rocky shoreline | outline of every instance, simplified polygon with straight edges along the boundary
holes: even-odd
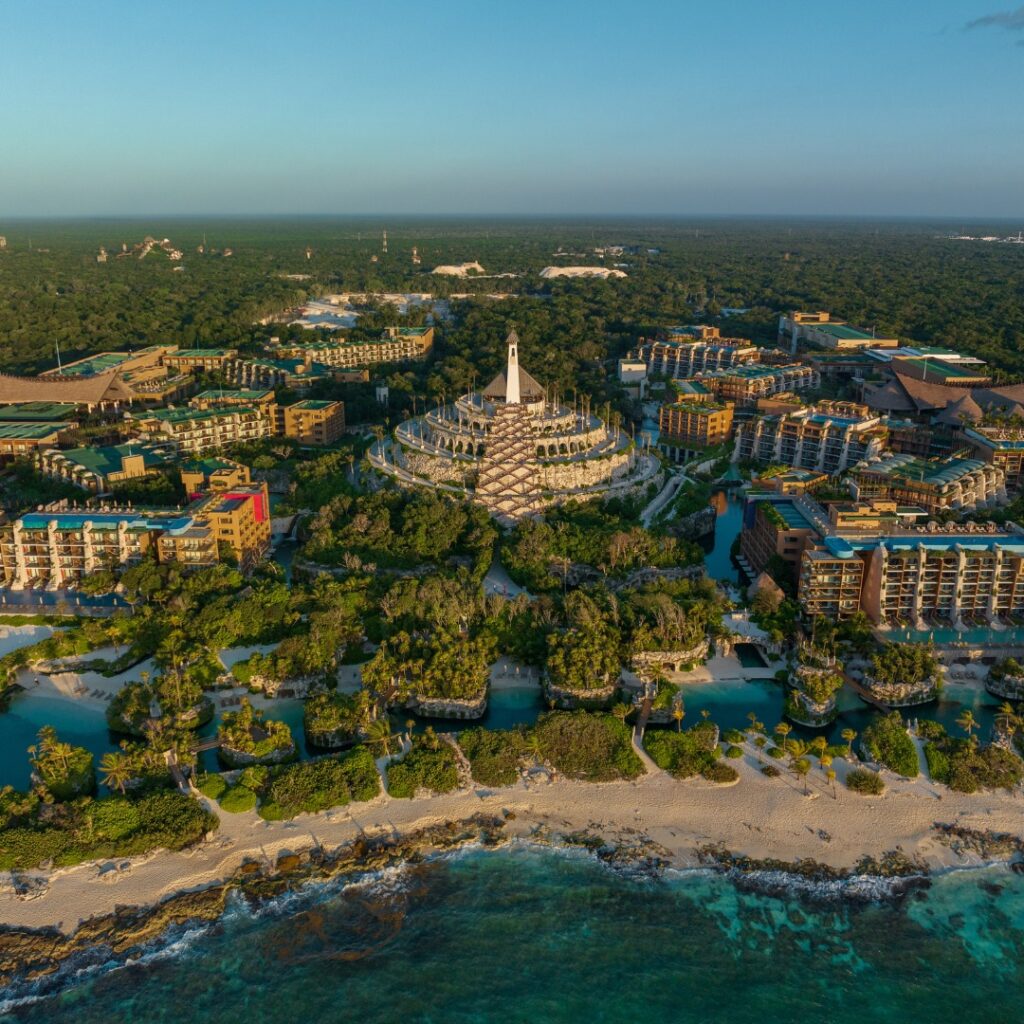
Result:
[[[149,907],[121,906],[111,913],[89,919],[69,934],[54,928],[0,928],[0,1001],[45,996],[59,990],[70,974],[137,959],[196,928],[216,924],[234,896],[257,908],[308,883],[350,879],[428,860],[470,846],[493,849],[514,842],[555,849],[584,851],[614,871],[636,878],[659,879],[673,866],[672,853],[638,828],[607,829],[595,822],[582,829],[564,830],[538,823],[526,831],[515,825],[516,814],[507,810],[501,816],[481,813],[420,828],[407,834],[364,834],[333,850],[317,846],[298,853],[283,852],[275,859],[248,859],[226,880],[192,891],[177,893]],[[877,857],[863,856],[851,867],[839,868],[808,858],[788,861],[739,855],[716,843],[694,848],[695,868],[722,873],[741,891],[805,901],[856,904],[898,900],[930,886],[930,865],[898,848]],[[1015,871],[1024,866],[1024,840],[1017,836],[936,822],[932,830],[937,841],[977,865],[1007,860]]]

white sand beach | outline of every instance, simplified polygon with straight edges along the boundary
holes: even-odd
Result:
[[[525,837],[539,826],[568,831],[587,828],[612,836],[626,829],[639,830],[668,850],[673,863],[681,867],[695,864],[697,847],[717,843],[738,854],[789,861],[806,857],[837,867],[852,867],[863,854],[878,856],[897,847],[936,868],[970,864],[938,841],[932,827],[937,822],[1017,834],[1024,831],[1024,798],[1001,793],[959,795],[926,780],[904,781],[885,771],[887,789],[882,797],[861,797],[838,785],[835,800],[820,772],[811,773],[811,796],[804,796],[802,784],[787,773],[772,780],[760,774],[757,757],[749,752],[736,765],[742,777],[738,784],[725,788],[701,780],[679,781],[657,770],[634,782],[595,784],[567,781],[524,781],[505,789],[468,788],[443,796],[403,800],[382,796],[373,802],[300,817],[290,822],[265,822],[253,812],[237,815],[221,813],[221,828],[209,841],[181,853],[158,852],[141,859],[87,864],[53,873],[43,893],[30,899],[17,898],[8,888],[0,894],[0,919],[7,925],[33,927],[56,926],[69,931],[86,918],[112,911],[118,905],[149,905],[174,893],[206,886],[229,877],[244,860],[269,858],[316,845],[332,848],[352,840],[360,832],[404,833],[440,821],[464,819],[478,812],[514,812],[509,834]],[[844,761],[836,760],[840,780],[847,769]]]

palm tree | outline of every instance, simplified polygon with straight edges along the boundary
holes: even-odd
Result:
[[[781,737],[780,743],[785,746],[787,738],[792,731],[792,727],[787,722],[781,722],[775,727],[774,732],[777,737]]]
[[[827,753],[821,753],[819,760],[820,765],[831,785],[834,800],[837,799],[836,795],[834,782],[836,774],[832,767],[833,759],[831,755]]]
[[[847,744],[847,755],[848,759],[852,759],[853,754],[852,749],[852,745],[857,735],[857,732],[851,728],[844,728],[841,733],[841,737]]]
[[[703,708],[700,713],[704,721],[707,721],[710,717],[711,713],[709,709]]]
[[[747,713],[746,717],[750,723],[750,731],[756,731],[758,725],[756,712],[752,711]]]
[[[804,783],[804,787],[803,792],[805,796],[808,795],[808,791],[806,779],[811,767],[810,762],[804,757],[800,757],[793,760],[792,765],[792,769],[796,775],[802,779]]]
[[[386,757],[391,754],[391,742],[393,738],[390,723],[386,717],[376,719],[368,723],[364,729],[364,736],[368,745],[380,747]]]
[[[1016,733],[1021,726],[1021,718],[1017,715],[1016,710],[1010,702],[1004,702],[1000,706],[996,717],[1003,731],[1011,737]]]
[[[126,789],[127,783],[134,777],[130,759],[126,753],[109,752],[104,754],[100,762],[100,768],[103,773],[102,783],[108,787],[116,790],[123,795]]]
[[[634,708],[629,704],[620,701],[613,705],[610,711],[613,716],[621,722],[625,723],[626,719],[633,713]]]
[[[820,760],[824,757],[828,746],[827,739],[822,735],[818,735],[813,738],[809,744],[810,748]]]
[[[677,732],[681,732],[681,724],[685,714],[684,708],[681,703],[673,705],[672,715],[677,725]]]
[[[974,730],[979,728],[979,724],[974,717],[973,712],[969,709],[965,709],[957,720],[957,725],[961,727],[967,733],[969,742],[972,747],[975,746],[977,741],[973,734]]]

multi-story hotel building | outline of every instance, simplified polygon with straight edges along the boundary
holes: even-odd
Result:
[[[190,514],[178,512],[154,513],[115,508],[99,510],[47,510],[30,513],[12,522],[0,525],[0,555],[4,585],[17,589],[45,586],[49,589],[59,589],[72,585],[88,574],[99,569],[122,566],[138,560],[151,550],[161,534],[184,535],[194,528],[195,520]],[[215,544],[212,553],[212,561],[217,561]]]
[[[925,461],[906,454],[889,453],[857,465],[850,472],[848,477],[854,498],[890,498],[902,504],[919,506],[931,514],[946,511],[974,510],[1005,502],[1007,497],[1005,475],[1001,467],[973,459],[952,457],[935,461]]]
[[[688,377],[702,371],[722,369],[759,361],[759,349],[744,339],[722,339],[718,328],[705,326],[671,328],[666,333],[666,337],[654,340],[640,340],[639,357],[646,363],[649,374],[658,374],[670,377]]]
[[[279,433],[304,445],[328,445],[334,443],[343,435],[345,426],[344,407],[343,402],[320,400],[304,400],[289,406],[277,407],[277,424]]]
[[[900,345],[897,338],[866,331],[851,326],[842,320],[834,319],[825,311],[805,312],[796,311],[780,316],[778,334],[780,343],[788,342],[791,350],[795,352],[799,342],[835,350],[882,348],[895,348]]]
[[[231,362],[237,358],[238,350],[234,348],[196,348],[176,351],[163,356],[163,362],[164,366],[186,373],[193,373],[197,371],[216,372],[225,370]]]
[[[812,367],[801,364],[788,364],[780,366],[747,365],[721,370],[711,370],[697,374],[699,378],[722,401],[733,401],[737,406],[751,407],[761,398],[781,393],[815,388],[820,385],[820,375]]]
[[[219,458],[207,458],[186,463],[180,468],[181,481],[189,500],[195,500],[203,496],[204,492],[219,493],[251,483],[251,476],[249,467],[231,460]]]
[[[70,483],[97,494],[109,491],[113,485],[156,473],[167,461],[167,446],[141,443],[131,443],[114,446],[78,448],[69,450],[47,449],[36,456],[36,468],[45,476]]]
[[[217,551],[221,544],[227,544],[242,571],[249,571],[265,557],[270,547],[272,525],[270,513],[268,488],[265,482],[240,485],[215,492],[204,498],[191,510],[197,526],[209,531]],[[188,536],[168,533],[157,539],[161,560],[185,561],[182,555],[187,549]]]
[[[215,388],[200,392],[191,398],[189,402],[190,407],[200,409],[222,408],[228,406],[247,406],[259,408],[273,404],[275,400],[275,392],[271,389],[229,389]]]
[[[14,457],[28,455],[64,442],[74,425],[66,422],[5,422],[0,422],[0,457]]]
[[[766,463],[778,464],[835,474],[861,461],[880,455],[885,445],[887,430],[881,418],[871,415],[865,406],[844,402],[823,401],[818,404],[775,415],[756,417],[737,427],[734,459],[751,459]]]
[[[181,408],[129,414],[134,426],[148,439],[154,442],[172,442],[180,451],[198,454],[235,444],[254,441],[274,434],[275,427],[273,404],[263,407],[231,406],[224,408],[193,409]]]
[[[943,624],[962,629],[972,620],[990,624],[1024,614],[1024,538],[1014,534],[969,532],[935,533],[918,531],[895,535],[866,537],[827,535],[815,552],[807,551],[802,555],[798,594],[805,612],[845,618],[860,609],[874,622],[924,629]],[[852,591],[859,573],[862,581],[857,605],[852,604]]]
[[[824,510],[815,502],[805,496],[781,496],[775,493],[750,494],[745,504],[740,542],[739,563],[748,577],[755,581],[768,567],[774,555],[792,565],[794,578],[803,551],[817,542],[827,529],[828,525]]]
[[[1008,426],[978,426],[964,428],[960,435],[970,448],[975,456],[990,465],[998,467],[1004,472],[1006,488],[1013,491],[1020,489],[1024,480],[1024,428]]]
[[[347,368],[424,359],[432,349],[434,338],[434,327],[387,327],[379,338],[362,341],[329,341],[295,344],[287,343],[275,347],[275,355],[298,358],[308,363],[317,363],[331,367]]]
[[[659,412],[659,436],[658,447],[667,457],[675,461],[686,461],[702,451],[728,440],[731,436],[733,417],[733,406],[729,403],[720,404],[707,401],[685,398],[661,406]]]

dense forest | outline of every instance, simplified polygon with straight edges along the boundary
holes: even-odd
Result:
[[[65,358],[152,343],[257,345],[278,328],[259,327],[257,321],[324,292],[413,291],[450,299],[454,318],[438,341],[437,358],[423,374],[392,375],[398,391],[440,396],[495,372],[501,363],[506,326],[514,320],[522,338],[522,360],[542,381],[603,396],[602,361],[618,355],[659,325],[720,317],[722,310],[746,309],[723,320],[728,332],[767,343],[774,339],[777,311],[792,308],[825,308],[854,322],[922,342],[948,344],[981,356],[1006,375],[1024,375],[1024,247],[953,240],[948,236],[957,224],[719,219],[697,222],[409,221],[318,219],[255,221],[95,221],[0,224],[8,246],[0,252],[0,369],[30,373],[53,365],[56,343]],[[537,272],[549,264],[596,264],[620,264],[629,277],[616,280],[543,280]],[[129,248],[147,235],[166,237],[185,254],[178,264],[157,248],[144,258],[115,258],[124,241]],[[458,278],[431,275],[434,265],[476,260],[493,276]],[[625,246],[621,255],[597,256],[595,246]],[[388,230],[389,253],[381,253],[381,229]],[[107,263],[96,262],[100,245],[111,253]],[[1005,234],[1019,225],[991,226]],[[412,264],[413,245],[423,262]]]

